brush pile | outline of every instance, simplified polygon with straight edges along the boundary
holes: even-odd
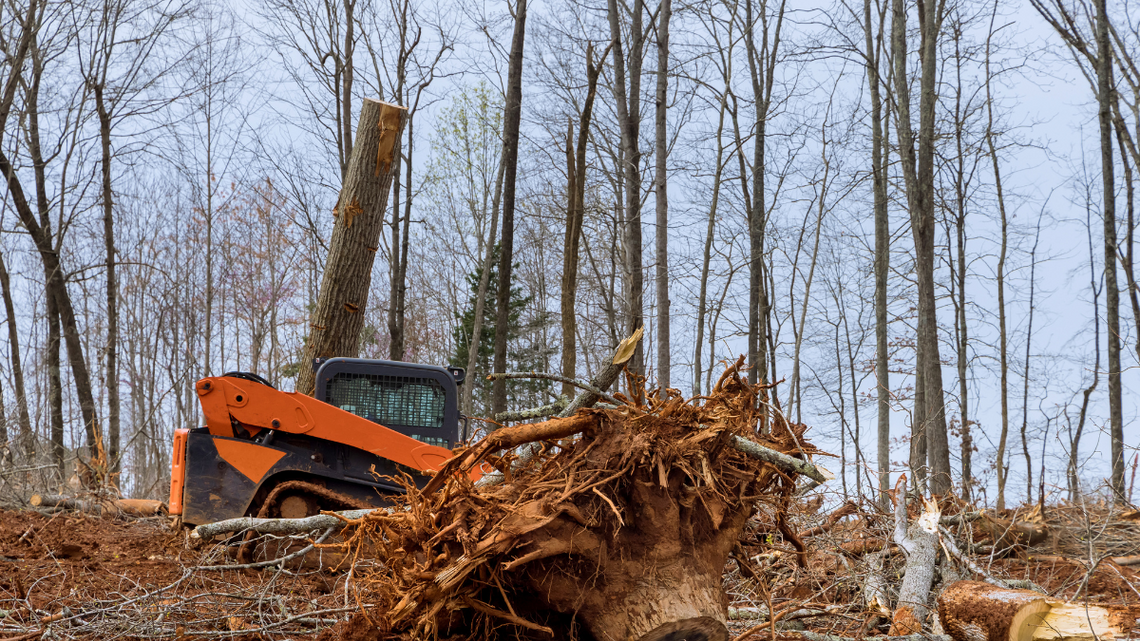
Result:
[[[805,462],[816,450],[803,439],[805,425],[790,425],[766,399],[766,390],[741,379],[743,359],[727,369],[709,395],[686,400],[675,390],[618,397],[626,404],[612,409],[583,409],[571,417],[502,429],[456,457],[422,492],[412,487],[394,510],[374,512],[349,524],[344,543],[349,559],[374,561],[355,566],[369,621],[386,637],[425,639],[448,637],[492,638],[502,633],[517,637],[613,640],[726,639],[727,600],[721,584],[725,563],[751,514],[762,508],[783,525],[799,476],[740,451],[743,439]],[[495,466],[506,477],[495,485],[476,485],[464,472],[479,464]],[[541,448],[525,461],[516,461],[510,451],[523,443],[541,443]]]

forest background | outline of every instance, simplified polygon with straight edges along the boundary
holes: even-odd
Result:
[[[1128,498],[1137,467],[1140,336],[1134,205],[1140,124],[1140,20],[1129,3],[855,0],[806,4],[774,0],[487,3],[409,0],[7,0],[0,9],[0,170],[8,180],[0,215],[0,261],[5,359],[0,361],[0,477],[54,484],[70,475],[70,459],[99,440],[119,467],[126,495],[164,496],[173,430],[200,424],[194,381],[231,370],[251,371],[292,390],[327,251],[336,200],[363,98],[379,98],[409,109],[367,306],[361,356],[472,367],[464,393],[465,410],[476,416],[549,403],[563,390],[552,382],[520,384],[496,402],[484,377],[493,367],[497,300],[509,300],[507,369],[588,376],[622,338],[643,324],[647,333],[632,368],[689,396],[708,392],[723,361],[745,353],[787,417],[813,426],[812,442],[835,454],[838,491],[866,495],[909,467],[915,480],[999,505],[1113,489]],[[504,198],[504,114],[512,33],[525,33],[516,188]],[[498,299],[501,266],[510,265],[509,296]]]

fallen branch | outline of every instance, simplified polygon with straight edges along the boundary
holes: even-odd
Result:
[[[623,370],[627,361],[633,356],[636,345],[640,340],[643,334],[643,328],[638,328],[632,335],[621,342],[616,349],[613,357],[608,364],[590,380],[590,386],[604,392],[613,384]],[[601,395],[589,391],[585,391],[577,396],[558,416],[563,417],[568,417],[576,413],[579,409],[592,406],[600,400]]]
[[[768,463],[785,472],[794,472],[824,484],[828,479],[815,466],[806,461],[775,451],[739,436],[733,435],[730,442],[733,448],[754,458]]]
[[[550,417],[560,413],[570,402],[568,398],[560,396],[557,400],[549,404],[542,406],[524,410],[512,411],[508,411],[495,415],[494,420],[499,423],[523,421]]]
[[[939,510],[936,503],[923,499],[924,509],[912,527],[908,526],[906,490],[906,475],[902,474],[896,484],[896,495],[894,540],[908,555],[889,634],[920,634],[929,612],[928,601],[937,563]]]
[[[944,527],[939,527],[940,535],[939,540],[947,554],[960,562],[971,571],[984,577],[986,583],[1004,588],[1015,588],[1031,590],[1038,593],[1045,594],[1045,590],[1030,580],[1004,580],[993,576],[978,565],[971,559],[960,551],[956,545],[952,534]]]
[[[505,449],[510,449],[524,444],[547,440],[555,440],[593,429],[597,426],[597,418],[589,414],[582,414],[566,418],[557,418],[538,423],[518,425],[497,430],[461,455],[450,458],[422,490],[423,495],[430,495],[438,491],[453,473],[468,471],[489,453]]]
[[[858,512],[858,507],[856,503],[850,500],[829,514],[824,523],[820,525],[799,533],[798,535],[801,539],[820,535],[829,531],[841,520],[847,516],[853,515]]]
[[[613,403],[618,404],[618,400],[608,394],[603,390],[590,384],[586,383],[567,377],[552,373],[540,372],[534,371],[532,372],[519,372],[491,373],[486,378],[491,381],[504,379],[508,380],[515,379],[534,379],[551,380],[572,385]]]
[[[374,510],[370,508],[319,514],[311,517],[287,519],[273,518],[240,517],[197,526],[190,534],[191,539],[197,541],[208,540],[218,535],[242,531],[263,534],[292,534],[306,532],[338,526],[349,521],[362,518]]]
[[[925,634],[911,634],[907,635],[892,635],[880,637],[875,637],[876,641],[953,641],[951,635]],[[806,631],[800,631],[796,632],[789,632],[788,635],[798,635],[809,641],[858,641],[854,638],[835,635],[831,635]]]
[[[203,570],[216,571],[254,569],[265,567],[282,565],[289,561],[305,555],[322,543],[334,532],[338,529],[338,524],[328,528],[315,540],[310,543],[306,546],[283,557],[258,562],[239,564],[234,564],[215,566],[200,566],[197,568]]]

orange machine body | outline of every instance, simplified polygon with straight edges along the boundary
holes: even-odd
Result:
[[[357,359],[329,359],[318,372],[317,397],[277,390],[255,375],[240,372],[198,380],[195,388],[205,417],[205,427],[175,431],[171,473],[170,511],[189,523],[198,524],[257,513],[269,493],[280,484],[300,480],[363,505],[383,506],[392,494],[405,491],[407,481],[396,481],[401,476],[422,487],[453,455],[446,445],[459,444],[465,437],[459,426],[467,424],[458,411],[457,382],[462,382],[463,371],[425,365]],[[469,477],[476,481],[485,471],[474,468]]]
[[[262,429],[271,429],[349,445],[415,470],[436,471],[453,455],[449,449],[424,443],[381,425],[303,394],[280,391],[252,381],[227,377],[210,377],[199,380],[196,387],[209,431],[214,436],[235,437],[233,420],[255,437]],[[260,468],[262,461],[243,461],[247,465]],[[231,455],[240,458],[241,454],[235,451]]]

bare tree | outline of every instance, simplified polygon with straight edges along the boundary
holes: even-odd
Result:
[[[32,456],[33,437],[22,360],[17,319],[15,313],[9,275],[2,253],[0,255],[0,294],[2,294],[8,328],[9,349],[8,357],[12,370],[16,398],[17,422],[19,432],[17,440],[24,455]],[[8,435],[5,431],[0,441],[8,441]],[[0,421],[4,421],[6,417],[0,416]]]
[[[937,54],[945,7],[945,0],[938,0],[919,12],[920,56],[920,76],[919,125],[917,140],[912,128],[911,102],[907,62],[907,15],[903,0],[892,0],[892,33],[891,37],[898,124],[897,133],[915,253],[915,266],[918,289],[918,311],[917,350],[911,457],[914,484],[924,489],[928,470],[933,494],[946,494],[951,488],[948,441],[939,350],[934,273],[934,169],[935,113],[937,98]]]
[[[626,334],[643,326],[643,295],[640,152],[639,148],[641,80],[644,44],[643,17],[645,9],[643,0],[633,0],[628,51],[629,61],[626,67],[626,49],[623,45],[621,20],[617,0],[608,0],[607,13],[610,31],[614,71],[613,90],[617,108],[618,127],[621,133],[621,149],[618,173],[619,181],[624,187],[624,226],[622,236],[625,252],[626,300]],[[634,355],[627,366],[635,373],[644,372],[644,348],[642,342],[638,342]]]
[[[576,302],[580,243],[585,211],[586,164],[591,120],[601,66],[601,59],[596,65],[593,56],[593,45],[589,43],[586,52],[587,94],[578,121],[577,144],[574,143],[574,128],[572,120],[568,125],[567,140],[567,173],[568,177],[567,200],[567,221],[564,246],[563,273],[561,287],[561,324],[563,339],[561,367],[562,375],[568,378],[576,377],[577,370],[577,321]],[[572,399],[578,390],[565,383],[561,393]],[[603,61],[608,50],[600,55]]]
[[[668,224],[667,163],[668,158],[667,125],[668,78],[669,56],[669,29],[672,16],[672,0],[661,0],[658,12],[657,46],[658,50],[655,128],[655,155],[656,169],[655,180],[656,202],[656,266],[657,328],[657,372],[658,384],[663,388],[670,388],[670,325]]]
[[[510,294],[512,287],[511,271],[514,258],[513,254],[519,134],[521,115],[522,87],[527,0],[517,0],[514,15],[515,22],[508,66],[508,79],[504,114],[503,161],[505,168],[503,194],[503,220],[497,301],[496,325],[493,368],[497,372],[505,372],[507,363],[507,346],[510,321]],[[496,379],[492,388],[492,415],[498,415],[507,409],[506,379]]]
[[[766,177],[767,127],[771,110],[776,67],[779,60],[786,0],[780,0],[777,6],[769,13],[768,0],[761,0],[759,7],[754,7],[754,0],[745,0],[743,33],[751,83],[755,126],[753,145],[751,198],[745,197],[749,234],[749,297],[748,320],[749,379],[752,384],[769,380],[769,368],[764,343],[769,332],[771,305],[768,298],[764,260],[768,213]],[[746,188],[742,172],[742,189]],[[757,39],[757,26],[759,26],[759,43]],[[740,149],[741,164],[744,150]]]
[[[132,0],[102,0],[95,8],[92,24],[85,28],[77,24],[76,30],[80,35],[77,45],[80,67],[94,102],[99,132],[101,176],[100,195],[103,227],[107,332],[104,373],[107,398],[107,453],[113,469],[118,471],[120,464],[120,390],[118,358],[119,338],[118,290],[115,239],[115,213],[112,165],[115,158],[112,141],[115,127],[127,118],[152,114],[163,106],[169,96],[146,96],[178,60],[176,56],[159,57],[172,26],[187,15],[188,5],[176,0],[151,2]]]

